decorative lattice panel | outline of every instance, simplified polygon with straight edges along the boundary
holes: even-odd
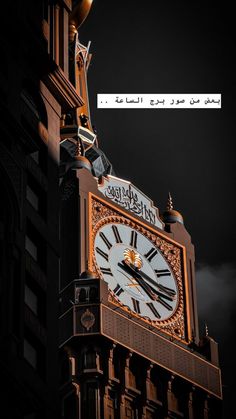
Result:
[[[165,368],[213,394],[218,397],[222,398],[221,389],[221,378],[219,369],[198,355],[194,353],[189,349],[183,347],[143,327],[131,319],[129,320],[121,314],[105,306],[102,306],[101,333],[118,342],[128,348],[147,358],[153,362]]]

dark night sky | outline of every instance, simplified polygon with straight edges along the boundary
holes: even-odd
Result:
[[[92,61],[89,69],[88,76],[92,122],[97,129],[100,146],[112,162],[117,175],[131,181],[155,202],[160,209],[164,209],[168,192],[171,191],[175,206],[182,214],[196,248],[198,301],[201,324],[206,320],[209,326],[209,332],[219,343],[225,395],[225,419],[229,419],[233,389],[233,369],[236,365],[233,356],[232,341],[235,329],[236,311],[236,272],[234,260],[235,246],[234,242],[236,213],[235,196],[235,125],[234,116],[236,109],[234,102],[235,88],[235,56],[234,13],[225,5],[211,7],[204,2],[149,1],[125,1],[95,0],[86,22],[79,31],[80,42],[86,45],[91,40]],[[166,110],[96,109],[96,93],[222,93],[222,110],[217,110]]]

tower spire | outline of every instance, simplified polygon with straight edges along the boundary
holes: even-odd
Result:
[[[173,201],[171,194],[169,192],[165,211],[163,212],[162,217],[163,221],[168,224],[173,223],[179,222],[179,223],[183,224],[183,218],[181,214],[178,211],[174,210]]]
[[[173,202],[172,197],[169,191],[168,196],[168,198],[166,208],[167,212],[169,210],[173,210]]]

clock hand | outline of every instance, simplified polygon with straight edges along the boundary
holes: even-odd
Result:
[[[154,289],[150,286],[150,287],[153,291],[153,292],[157,294],[159,296],[155,299],[160,303],[166,308],[169,310],[172,310],[172,307],[162,299],[163,297],[169,300],[170,301],[172,301],[172,299],[161,293]],[[143,295],[143,294],[140,289],[137,288],[137,285],[141,285],[138,283],[136,284],[132,283],[134,284],[129,284],[127,285],[128,287],[135,286],[141,295]],[[124,275],[124,276],[130,280],[130,277],[123,272],[119,270],[117,271],[119,272]],[[135,279],[137,282],[137,278],[132,278]],[[136,271],[135,274],[137,274]],[[152,297],[151,297],[152,299],[154,298]],[[145,291],[146,293],[146,290]]]
[[[156,282],[143,272],[139,270],[131,265],[127,265],[123,260],[122,264],[118,263],[118,265],[124,269],[127,268],[126,270],[132,274],[133,276],[135,273],[135,278],[139,284],[140,286],[148,288],[148,293],[150,297],[150,292],[152,292],[152,297],[153,295],[156,297],[155,300],[159,299],[162,304],[162,301],[164,306],[170,310],[172,308],[168,303],[163,302],[163,300],[163,298],[169,301],[173,301],[173,295],[167,295],[162,293],[158,291],[150,285],[149,285],[144,281],[143,283],[142,275],[143,273],[143,277],[156,286]]]
[[[120,267],[127,272],[131,272],[132,276],[135,272],[135,278],[139,284],[149,296],[151,299],[156,301],[163,305],[167,310],[171,311],[173,310],[172,306],[167,303],[167,302],[162,299],[164,298],[170,300],[170,297],[167,296],[155,290],[145,282],[136,270],[136,269],[131,266],[132,265],[127,265],[123,260],[122,263],[118,263],[119,268]]]
[[[144,281],[143,280],[139,274],[133,269],[124,262],[122,263],[118,263],[118,266],[127,272],[132,274],[132,276],[135,272],[135,279],[138,283],[138,284],[146,293],[152,300],[157,300],[158,298],[155,294],[151,289],[148,284]]]
[[[173,290],[160,284],[159,284],[151,278],[145,273],[143,271],[139,270],[138,273],[144,278],[152,284],[158,288],[162,291],[166,293],[171,299],[172,301],[173,299],[173,298],[176,294],[177,293]]]
[[[158,288],[170,296],[174,297],[176,296],[176,292],[172,289],[160,284],[155,284]]]
[[[136,287],[140,284],[136,283],[130,283],[132,284],[128,284],[125,286],[130,287],[135,286],[140,294],[143,296],[144,296],[140,289]],[[116,270],[123,275],[132,282],[132,279],[136,280],[134,279],[136,278],[129,278],[131,277],[125,274],[125,273],[120,270]]]
[[[163,298],[169,301],[173,301],[174,300],[173,296],[169,296],[158,291],[150,285],[149,284],[150,289],[161,298]]]

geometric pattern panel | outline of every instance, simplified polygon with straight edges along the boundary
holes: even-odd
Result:
[[[102,313],[101,324],[101,333],[144,357],[183,378],[200,387],[219,398],[222,398],[221,387],[221,376],[220,369],[206,360],[198,354],[194,353],[189,349],[162,336],[158,332],[146,329],[136,322],[130,319],[106,306],[102,305],[101,308]]]

